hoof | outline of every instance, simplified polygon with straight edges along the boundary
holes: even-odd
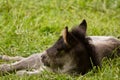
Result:
[[[17,71],[16,74],[16,75],[20,76],[24,76],[27,75],[27,71],[25,70],[19,70],[21,71]]]
[[[1,55],[0,55],[0,59],[1,61],[3,56]]]

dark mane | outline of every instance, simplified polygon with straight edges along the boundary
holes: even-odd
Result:
[[[79,27],[76,27],[72,29],[71,34],[76,40],[77,41],[83,43],[83,44],[85,47],[87,53],[88,53],[90,60],[91,61],[92,59],[91,66],[95,65],[93,66],[100,66],[99,62],[98,62],[96,54],[95,47],[94,45],[90,43],[91,39],[90,37],[86,37],[86,34],[83,34],[83,33],[82,29],[79,29]],[[81,55],[80,54],[80,56],[81,56]],[[78,55],[78,57],[79,57],[79,56]]]

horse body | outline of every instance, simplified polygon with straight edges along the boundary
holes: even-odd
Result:
[[[0,72],[2,75],[8,73],[8,72],[12,72],[19,71],[16,73],[20,75],[29,74],[27,75],[38,74],[45,70],[44,69],[59,73],[64,73],[73,74],[77,73],[78,74],[84,74],[86,73],[95,66],[97,67],[101,67],[102,63],[101,64],[103,57],[113,58],[117,55],[118,56],[120,56],[120,40],[110,36],[86,36],[87,23],[84,19],[81,24],[70,31],[68,31],[68,27],[66,27],[63,31],[62,36],[57,40],[55,44],[43,52],[41,53],[34,54],[26,58],[17,56],[18,57],[13,57],[7,56],[5,55],[0,57],[3,60],[8,60],[6,61],[13,60],[17,61],[17,62],[9,64],[1,64],[0,67]],[[30,71],[28,71],[26,70],[30,69]],[[92,64],[93,62],[93,66]]]

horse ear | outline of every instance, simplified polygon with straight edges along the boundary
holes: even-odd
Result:
[[[68,31],[68,27],[66,26],[62,33],[63,39],[65,44],[68,45],[69,45],[68,40],[69,32]]]
[[[80,30],[81,32],[82,30],[82,33],[86,35],[87,25],[87,23],[85,19],[83,19],[83,20],[80,24],[79,26]]]
[[[62,36],[65,44],[70,47],[71,46],[75,44],[76,42],[76,40],[73,36],[68,30],[68,27],[66,26],[62,33]]]

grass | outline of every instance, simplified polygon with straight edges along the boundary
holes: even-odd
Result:
[[[88,35],[104,35],[108,36],[108,35],[117,37],[120,36],[120,0],[0,0],[0,55],[8,55],[13,56],[17,55],[24,56],[28,56],[37,52],[41,52],[43,51],[52,45],[58,38],[61,33],[62,29],[66,26],[70,28],[73,28],[71,27],[77,25],[83,20],[81,19],[86,19],[88,24]],[[83,76],[72,76],[63,74],[47,73],[46,72],[41,75],[31,76],[26,76],[20,77],[14,74],[11,74],[6,76],[0,77],[0,80],[82,80],[120,80],[120,58],[119,58],[109,61],[103,61],[103,68],[94,73],[94,70],[90,71],[90,72]]]

